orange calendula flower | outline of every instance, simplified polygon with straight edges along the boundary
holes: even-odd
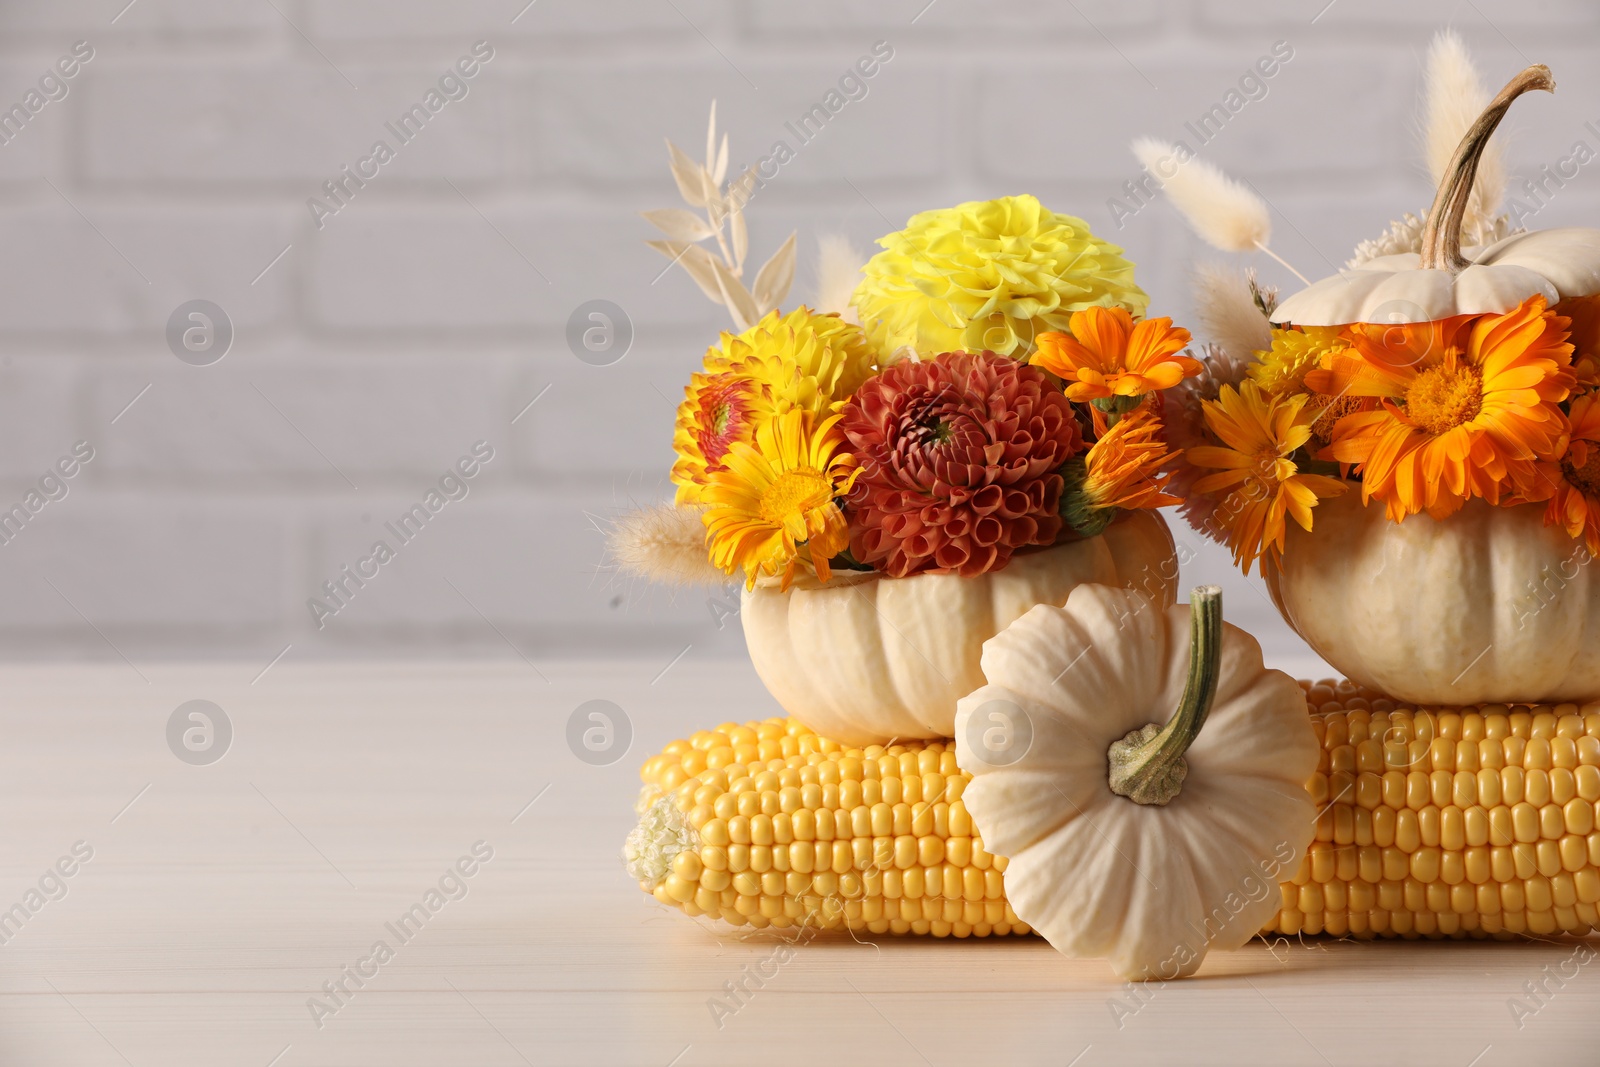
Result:
[[[749,588],[763,575],[780,575],[786,589],[800,564],[809,563],[822,582],[831,577],[828,561],[849,545],[848,523],[835,500],[849,491],[860,471],[850,454],[840,451],[845,444],[837,415],[820,420],[809,411],[793,409],[757,425],[751,442],[734,442],[703,492],[702,501],[710,506],[703,515],[712,563],[730,575],[742,566]]]
[[[1554,485],[1538,493],[1538,463],[1558,459],[1566,448],[1568,424],[1559,406],[1574,386],[1566,319],[1548,311],[1542,296],[1534,296],[1510,312],[1414,324],[1360,324],[1350,327],[1351,349],[1328,356],[1325,366],[1306,375],[1307,386],[1322,393],[1380,398],[1381,407],[1345,416],[1333,427],[1327,454],[1342,462],[1356,464],[1363,478],[1363,499],[1382,499],[1392,522],[1425,510],[1436,519],[1452,514],[1473,496],[1498,504],[1502,494],[1545,500]]]
[[[1161,422],[1153,412],[1142,409],[1122,418],[1095,442],[1081,460],[1070,462],[1065,473],[1067,485],[1061,508],[1064,519],[1083,537],[1100,533],[1120,509],[1156,508],[1183,503],[1181,499],[1164,492],[1172,472],[1161,470],[1171,457],[1161,436]]]
[[[1210,521],[1222,527],[1223,538],[1232,551],[1236,563],[1248,574],[1252,563],[1269,554],[1274,560],[1283,553],[1287,515],[1306,531],[1312,530],[1312,510],[1320,499],[1341,494],[1347,487],[1338,478],[1301,472],[1290,456],[1310,439],[1317,411],[1307,407],[1307,395],[1273,396],[1252,381],[1244,381],[1237,390],[1225,385],[1216,401],[1204,401],[1205,426],[1223,442],[1223,446],[1200,445],[1186,450],[1187,461],[1198,467],[1219,470],[1194,482],[1194,493],[1221,496]]]
[[[1584,536],[1590,554],[1600,556],[1600,394],[1590,393],[1573,400],[1570,413],[1571,439],[1566,452],[1553,475],[1546,473],[1557,486],[1545,513],[1545,525],[1560,525],[1574,538]]]
[[[1067,397],[1075,402],[1112,401],[1118,398],[1132,398],[1171,387],[1201,371],[1202,363],[1181,353],[1191,340],[1188,330],[1173,326],[1170,318],[1145,319],[1136,324],[1126,308],[1094,306],[1073,314],[1069,321],[1070,334],[1051,332],[1039,335],[1032,363],[1065,380]]]

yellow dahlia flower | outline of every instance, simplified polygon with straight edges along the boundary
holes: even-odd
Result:
[[[703,515],[712,563],[729,575],[742,566],[750,588],[760,575],[780,575],[786,589],[801,563],[809,564],[822,582],[831,576],[828,560],[848,547],[849,533],[845,516],[835,500],[849,491],[860,471],[851,455],[842,451],[846,441],[838,426],[841,415],[820,419],[806,410],[792,409],[755,427],[754,441],[734,443],[723,466],[713,474],[702,498],[710,505]]]
[[[925,357],[949,351],[989,351],[1022,359],[1031,354],[1036,336],[1047,331],[1066,331],[1071,313],[1093,306],[1126,308],[1136,318],[1144,315],[1149,297],[1133,282],[1134,265],[1122,257],[1122,249],[1096,238],[1082,219],[1050,212],[1030,195],[964,204],[912,216],[905,229],[878,240],[883,249],[869,261],[852,299],[870,339],[886,354],[908,344]]]
[[[678,410],[674,439],[677,457],[671,476],[678,488],[676,500],[684,504],[700,503],[710,476],[720,469],[732,444],[752,441],[756,426],[782,412],[799,409],[821,416],[830,413],[875,371],[876,356],[859,327],[832,315],[821,315],[802,307],[783,316],[774,310],[741,335],[723,334],[719,343],[707,351],[702,372],[693,375]]]

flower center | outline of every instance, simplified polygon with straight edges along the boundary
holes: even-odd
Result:
[[[948,442],[953,437],[953,427],[947,419],[940,418],[921,424],[923,444],[936,445]]]
[[[783,473],[762,492],[758,507],[760,518],[774,526],[784,526],[787,521],[797,516],[803,516],[832,502],[832,486],[830,480],[814,467],[801,467]]]
[[[1482,379],[1478,371],[1469,365],[1448,360],[1420,373],[1408,388],[1405,399],[1407,413],[1413,422],[1435,436],[1443,434],[1475,418],[1482,409]]]
[[[1338,420],[1346,415],[1363,409],[1363,398],[1345,395],[1331,398],[1322,407],[1313,424],[1312,431],[1313,436],[1322,442],[1330,442],[1334,427]]]
[[[708,386],[702,391],[699,402],[701,427],[696,436],[709,471],[719,469],[721,461],[738,438],[744,421],[745,399],[742,383],[728,375],[725,380]]]
[[[1278,463],[1283,457],[1279,451],[1272,447],[1268,447],[1259,450],[1252,454],[1252,469],[1258,477],[1266,481],[1277,482],[1276,472]]]
[[[1591,444],[1588,449],[1587,460],[1581,467],[1575,466],[1568,459],[1563,459],[1561,466],[1568,481],[1579,489],[1587,496],[1600,497],[1600,447]]]

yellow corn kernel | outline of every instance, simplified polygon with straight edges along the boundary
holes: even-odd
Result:
[[[1542,807],[1550,802],[1552,793],[1549,775],[1547,771],[1540,769],[1525,770],[1524,787],[1524,801],[1538,807]]]
[[[1576,781],[1572,768],[1558,766],[1548,772],[1550,787],[1550,800],[1559,805],[1564,805],[1577,795]]]

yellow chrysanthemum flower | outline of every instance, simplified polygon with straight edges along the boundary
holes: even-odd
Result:
[[[678,456],[670,476],[678,488],[676,500],[684,505],[701,502],[706,484],[735,442],[751,442],[756,426],[782,412],[798,408],[820,416],[829,414],[875,371],[876,354],[859,328],[835,315],[821,315],[803,307],[782,316],[776,310],[739,335],[724,333],[718,344],[707,351],[702,372],[693,375],[677,412],[674,446]]]
[[[1121,307],[1142,318],[1149,298],[1133,281],[1134,269],[1120,248],[1095,237],[1084,220],[1051,212],[1030,195],[975,202],[918,214],[902,230],[878,240],[882,250],[869,261],[852,299],[869,338],[886,354],[909,345],[925,358],[948,351],[990,351],[1023,359],[1030,354],[1039,333],[1067,330],[1070,314],[1092,306]]]
[[[809,564],[822,582],[830,577],[828,560],[849,546],[848,523],[835,500],[849,491],[860,471],[851,455],[841,451],[846,441],[837,426],[841,415],[820,420],[808,410],[792,409],[757,425],[752,442],[735,442],[703,493],[703,500],[710,505],[704,515],[712,564],[729,574],[742,567],[750,588],[761,575],[780,575],[785,589],[802,563]]]
[[[1249,378],[1274,395],[1305,392],[1304,380],[1307,373],[1319,367],[1324,356],[1349,348],[1341,327],[1312,326],[1303,328],[1273,328],[1271,350],[1258,353],[1258,358],[1248,369]]]

